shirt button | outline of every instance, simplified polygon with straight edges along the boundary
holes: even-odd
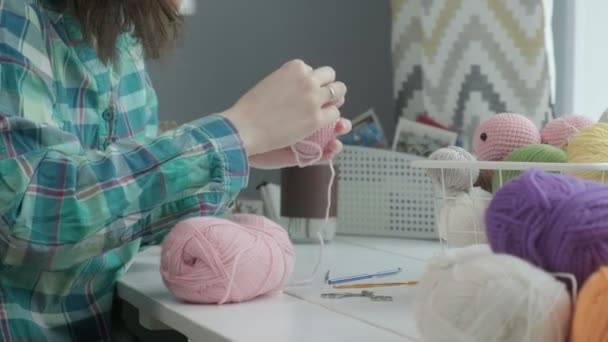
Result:
[[[109,110],[107,110],[103,112],[102,117],[104,120],[109,121],[113,119],[113,112]]]

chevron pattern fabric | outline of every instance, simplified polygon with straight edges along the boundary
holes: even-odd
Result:
[[[425,113],[440,123],[459,133],[459,144],[470,150],[473,133],[481,121],[498,112],[517,112],[527,116],[540,126],[553,116],[552,93],[553,58],[550,26],[547,22],[551,8],[551,0],[392,0],[393,16],[393,31],[392,42],[396,106],[399,116],[413,120],[420,114]]]

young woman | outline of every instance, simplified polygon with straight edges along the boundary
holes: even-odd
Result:
[[[335,81],[335,72],[327,66],[315,70],[301,61],[288,62],[261,82],[225,112],[203,117],[157,137],[157,99],[144,66],[144,58],[156,58],[175,36],[180,26],[179,0],[0,0],[0,341],[108,341],[111,333],[110,314],[115,283],[136,255],[141,244],[160,240],[176,222],[192,216],[221,215],[235,196],[247,183],[249,167],[276,168],[295,164],[288,147],[317,130],[338,120],[336,135],[346,134],[350,129],[350,122],[340,118],[339,108],[344,101],[346,85]],[[326,148],[324,159],[330,158],[342,148],[337,139]]]

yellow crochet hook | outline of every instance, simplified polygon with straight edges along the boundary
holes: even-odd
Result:
[[[368,283],[348,285],[339,285],[333,286],[333,288],[338,289],[355,289],[368,288],[383,287],[406,286],[411,286],[416,285],[419,283],[416,281],[411,281],[409,282],[403,282],[381,283]]]

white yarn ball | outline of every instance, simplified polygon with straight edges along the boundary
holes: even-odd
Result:
[[[417,324],[424,341],[429,342],[559,342],[566,341],[570,325],[571,301],[566,286],[547,273],[535,267],[523,260],[510,255],[493,254],[487,245],[482,245],[450,250],[432,259],[418,287],[416,302],[416,314]]]
[[[479,176],[479,169],[473,168],[455,168],[453,169],[443,169],[443,174],[445,181],[445,189],[451,191],[468,191],[477,180]],[[432,160],[457,161],[477,161],[476,157],[467,151],[457,146],[451,146],[439,149],[431,154],[428,159]],[[442,190],[442,173],[441,169],[427,169],[427,175],[431,177],[434,184],[437,190]]]
[[[449,195],[454,197],[445,199],[439,214],[438,225],[439,235],[441,239],[445,241],[452,247],[462,247],[475,244],[487,243],[487,241],[484,217],[485,212],[493,196],[488,192],[479,187],[475,187],[466,192],[456,193]]]

